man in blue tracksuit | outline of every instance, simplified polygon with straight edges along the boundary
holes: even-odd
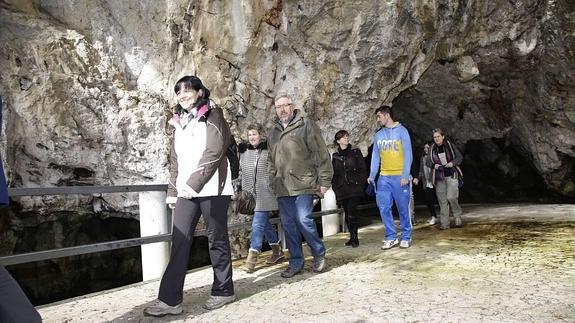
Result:
[[[413,157],[410,137],[407,129],[398,122],[394,121],[391,106],[381,106],[376,110],[377,122],[382,128],[374,135],[370,174],[368,182],[373,183],[379,170],[379,177],[376,184],[376,201],[380,211],[380,215],[384,224],[386,237],[382,249],[389,249],[398,245],[402,248],[409,248],[411,244],[411,236],[412,226],[409,207],[410,195],[410,170]],[[401,242],[398,241],[392,213],[392,207],[394,200],[399,212],[401,231]]]

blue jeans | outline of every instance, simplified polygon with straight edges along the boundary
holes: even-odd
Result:
[[[311,194],[304,194],[296,196],[291,196],[279,197],[278,201],[281,220],[285,231],[286,244],[290,253],[289,266],[294,269],[299,270],[303,269],[304,265],[304,261],[302,243],[302,235],[305,238],[313,256],[316,257],[325,255],[325,248],[323,242],[319,237],[315,223],[312,216],[313,204],[313,198]]]
[[[250,249],[261,253],[262,242],[263,244],[264,235],[269,244],[277,244],[279,241],[278,236],[275,230],[271,224],[269,220],[269,211],[255,211],[252,222],[252,229],[251,238]]]
[[[397,236],[395,224],[393,219],[392,208],[393,202],[395,201],[399,214],[402,236],[401,240],[411,240],[412,225],[409,207],[410,195],[410,185],[401,186],[400,184],[401,176],[380,176],[377,182],[376,193],[376,200],[385,229],[386,240],[395,240]]]

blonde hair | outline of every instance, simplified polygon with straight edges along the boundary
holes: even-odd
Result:
[[[253,123],[248,125],[247,129],[248,133],[250,130],[256,130],[260,136],[265,137],[265,131],[263,127],[260,123]]]

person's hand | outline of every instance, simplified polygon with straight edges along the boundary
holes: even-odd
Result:
[[[409,184],[409,179],[405,179],[403,177],[400,181],[400,186],[404,186]]]
[[[241,182],[241,178],[237,178],[233,180],[232,181],[232,186],[235,194],[242,190]]]
[[[192,192],[185,190],[183,190],[178,193],[178,196],[187,199],[193,199],[195,196],[196,195]]]
[[[174,209],[176,205],[177,200],[177,196],[167,196],[166,199],[166,203],[170,209]]]
[[[373,178],[368,178],[367,180],[368,184],[375,185],[375,182]]]
[[[416,185],[418,185],[419,181],[418,178],[414,178],[413,180],[413,184]]]
[[[453,166],[453,164],[454,163],[450,162],[446,164],[445,167],[450,168],[454,167]]]
[[[438,170],[441,166],[442,168],[442,166],[438,164],[434,164],[435,171],[436,170]]]
[[[197,195],[197,194],[190,186],[186,185],[182,189],[178,190],[178,197],[181,197],[187,199],[192,199],[196,197]]]
[[[325,194],[328,190],[328,187],[320,186],[320,190],[321,194]]]

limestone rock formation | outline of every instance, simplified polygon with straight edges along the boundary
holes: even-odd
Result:
[[[4,151],[9,175],[13,186],[97,185],[161,182],[166,180],[167,135],[165,121],[175,100],[171,89],[175,80],[186,74],[198,74],[211,89],[217,102],[224,107],[236,133],[242,134],[248,122],[259,121],[269,125],[273,117],[272,98],[277,91],[291,92],[298,106],[318,121],[328,142],[339,128],[346,128],[365,153],[375,126],[371,113],[381,103],[393,104],[419,144],[428,139],[432,126],[444,126],[463,150],[470,140],[503,139],[518,152],[523,162],[530,163],[549,189],[563,196],[574,198],[573,166],[575,137],[574,132],[573,55],[574,8],[570,1],[451,1],[239,1],[81,1],[3,0],[1,6],[1,91],[6,103]]]
[[[528,200],[541,195],[572,201],[575,197],[575,5],[570,0],[484,0],[294,1],[270,0],[252,1],[168,0],[164,1],[0,0],[0,93],[5,103],[0,149],[11,187],[38,187],[72,185],[108,185],[166,183],[169,131],[166,121],[175,102],[172,88],[182,75],[197,74],[212,91],[213,99],[222,106],[235,134],[245,140],[245,127],[256,120],[270,127],[274,116],[273,97],[279,91],[291,93],[297,106],[318,122],[328,143],[338,129],[348,129],[354,142],[366,153],[375,127],[373,112],[380,104],[392,104],[399,120],[410,129],[415,149],[431,138],[430,129],[441,126],[465,153],[466,194],[473,201],[520,199]],[[136,217],[136,198],[132,195],[111,194],[103,196],[40,197],[14,199],[16,212],[34,212],[41,214],[78,210],[99,214],[102,219],[119,212]],[[45,216],[30,221],[49,229],[53,242],[83,235],[59,217]],[[0,223],[0,239],[7,246],[22,245],[24,225],[13,212],[10,224]],[[241,255],[246,238],[244,232],[233,236],[235,252]]]
[[[350,130],[353,142],[366,153],[375,127],[373,112],[381,103],[392,104],[400,120],[411,130],[415,148],[430,138],[430,129],[441,126],[470,158],[467,174],[476,174],[467,182],[475,200],[492,193],[503,200],[510,190],[521,190],[525,185],[548,190],[557,196],[572,200],[575,196],[574,169],[575,158],[574,5],[568,0],[384,1],[284,1],[280,0],[244,1],[173,0],[165,1],[1,0],[0,5],[0,91],[6,104],[1,148],[11,186],[20,187],[75,185],[107,185],[166,182],[169,137],[166,121],[174,104],[173,83],[184,74],[198,74],[212,91],[215,101],[223,107],[234,132],[245,140],[245,126],[256,120],[270,126],[275,112],[272,105],[275,92],[289,91],[298,107],[318,122],[328,143],[339,128]],[[24,210],[63,210],[101,202],[92,197],[62,198],[24,198],[17,201]],[[103,198],[110,209],[119,210],[134,206],[134,199],[113,196]],[[522,168],[537,180],[522,182]],[[521,185],[505,186],[495,179],[501,178]],[[493,172],[494,182],[481,175],[483,171]]]

